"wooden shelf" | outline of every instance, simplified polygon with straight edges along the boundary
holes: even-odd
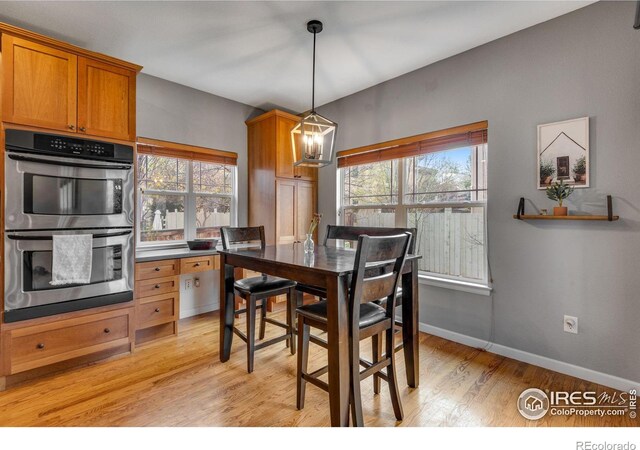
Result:
[[[527,220],[577,220],[600,221],[615,221],[619,220],[619,216],[612,216],[611,220],[609,220],[608,216],[600,215],[572,215],[564,216],[542,215],[519,215],[514,214],[513,217],[514,219]]]
[[[612,196],[607,194],[607,215],[570,215],[564,216],[542,215],[529,215],[525,214],[525,199],[520,197],[517,213],[513,215],[513,218],[519,220],[565,220],[598,221],[615,221],[619,220],[619,216],[612,214]]]

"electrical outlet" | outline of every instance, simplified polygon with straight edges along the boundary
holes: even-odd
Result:
[[[185,280],[185,289],[188,290],[192,289],[193,283],[193,279],[189,278]]]
[[[577,334],[578,332],[578,319],[577,317],[565,315],[564,318],[564,331],[570,333]]]
[[[195,278],[194,281],[194,286],[197,288],[201,287],[200,286],[200,280],[199,278]]]

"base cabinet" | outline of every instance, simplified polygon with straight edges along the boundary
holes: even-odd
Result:
[[[5,373],[11,375],[37,368],[122,346],[131,345],[132,341],[134,326],[133,320],[134,312],[133,308],[125,308],[101,313],[92,314],[41,324],[14,327],[4,330],[2,336]]]

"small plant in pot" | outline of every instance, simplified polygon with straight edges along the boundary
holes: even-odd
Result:
[[[539,174],[540,178],[540,184],[550,184],[553,176],[556,172],[556,169],[552,161],[540,161],[540,170]]]
[[[573,187],[564,184],[563,180],[559,181],[561,182],[556,182],[547,188],[546,191],[547,197],[550,199],[558,202],[558,206],[553,208],[554,216],[568,216],[568,211],[567,207],[563,207],[563,201],[567,198],[573,193],[574,189]]]
[[[574,181],[577,182],[582,181],[586,181],[586,157],[583,156],[577,159],[573,167],[574,177]]]

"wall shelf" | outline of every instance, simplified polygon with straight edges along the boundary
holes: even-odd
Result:
[[[564,216],[542,215],[529,215],[525,214],[524,207],[525,199],[520,197],[517,213],[513,215],[513,219],[524,220],[565,220],[598,221],[615,221],[619,220],[619,216],[612,214],[612,196],[607,194],[607,215],[570,215]]]

